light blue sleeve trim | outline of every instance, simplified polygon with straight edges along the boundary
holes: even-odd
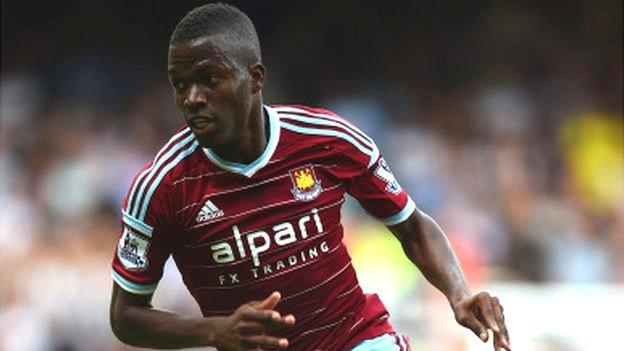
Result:
[[[398,213],[392,216],[384,218],[378,219],[386,226],[399,224],[404,221],[413,213],[416,208],[414,201],[408,195],[408,200],[406,204],[402,210]]]
[[[136,294],[145,295],[153,293],[156,289],[158,283],[153,284],[149,285],[141,285],[130,281],[124,278],[116,272],[112,271],[111,275],[113,280],[121,287],[128,292]]]
[[[398,345],[395,337],[389,334],[384,334],[380,336],[370,339],[365,340],[356,345],[351,351],[400,351],[402,348]]]
[[[136,219],[129,214],[123,210],[122,209],[122,214],[124,223],[136,230],[144,234],[149,237],[152,237],[152,235],[154,228]]]

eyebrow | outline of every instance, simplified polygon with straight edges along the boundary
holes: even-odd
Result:
[[[228,69],[232,68],[229,62],[219,61],[215,61],[208,59],[206,59],[201,61],[196,64],[197,67],[202,69],[207,68]]]
[[[195,64],[196,69],[202,70],[211,69],[226,70],[230,70],[233,68],[230,62],[217,61],[210,59],[205,59],[200,61]],[[167,70],[169,76],[179,76],[180,72],[173,67],[172,67]]]
[[[197,66],[200,66],[213,65],[209,59],[204,59],[204,60],[197,62]]]

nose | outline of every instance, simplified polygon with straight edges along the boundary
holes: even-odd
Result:
[[[184,106],[190,109],[196,109],[205,106],[207,103],[207,99],[205,94],[202,90],[201,87],[196,84],[194,84],[189,87],[188,93],[184,101]]]

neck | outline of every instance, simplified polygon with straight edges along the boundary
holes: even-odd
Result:
[[[268,122],[264,112],[263,106],[260,101],[252,107],[249,120],[240,133],[240,139],[232,145],[223,145],[212,150],[223,159],[232,162],[248,164],[258,159],[265,149],[268,142]]]

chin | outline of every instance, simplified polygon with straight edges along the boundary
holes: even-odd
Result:
[[[215,146],[216,144],[213,138],[211,138],[204,136],[195,134],[195,137],[199,145],[203,148],[211,148]]]
[[[202,148],[208,148],[212,149],[217,148],[223,145],[224,143],[221,137],[213,135],[209,136],[203,135],[195,135],[195,137],[199,144]]]

